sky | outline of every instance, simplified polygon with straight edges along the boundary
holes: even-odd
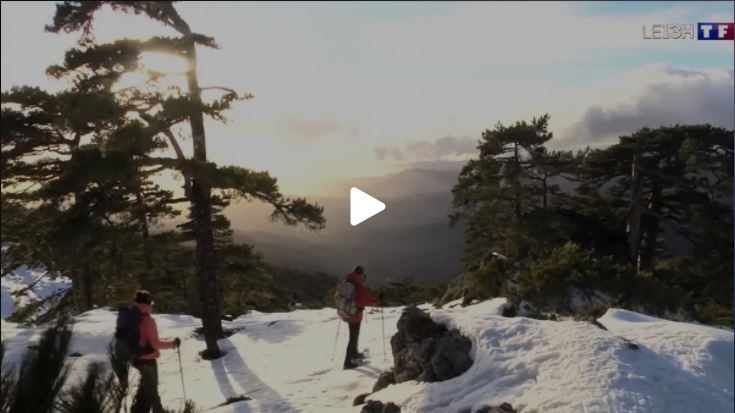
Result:
[[[355,177],[381,175],[417,165],[434,167],[474,157],[480,133],[498,122],[508,123],[550,113],[555,148],[577,148],[607,145],[640,127],[703,122],[733,129],[733,41],[660,40],[642,39],[643,25],[670,23],[733,22],[733,2],[495,2],[371,2],[217,3],[184,2],[176,6],[195,31],[214,36],[222,48],[199,50],[200,84],[226,86],[255,95],[254,99],[240,103],[228,114],[229,122],[225,125],[207,123],[208,154],[213,161],[269,171],[278,178],[283,192],[307,195],[323,190],[327,182]],[[2,91],[19,84],[37,85],[53,90],[64,86],[45,77],[45,67],[60,62],[64,53],[80,36],[49,34],[42,30],[55,11],[53,2],[2,2]],[[98,41],[172,33],[143,18],[104,11],[99,13],[94,32]],[[150,67],[179,68],[180,63],[150,57]]]

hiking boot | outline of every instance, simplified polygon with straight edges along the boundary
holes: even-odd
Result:
[[[353,360],[350,360],[352,361],[347,362],[343,365],[343,369],[347,370],[348,369],[354,369],[358,367],[360,365]]]

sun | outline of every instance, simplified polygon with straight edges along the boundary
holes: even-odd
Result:
[[[117,82],[113,90],[118,91],[126,89],[135,88],[145,90],[150,87],[149,81],[155,80],[159,86],[174,86],[183,87],[185,84],[185,77],[188,69],[186,60],[184,58],[168,54],[152,52],[142,52],[140,58],[140,67],[138,71],[123,74]]]
[[[140,59],[141,65],[144,69],[160,73],[166,75],[173,75],[177,74],[184,75],[188,69],[186,60],[184,58],[167,54],[151,52],[143,52]]]

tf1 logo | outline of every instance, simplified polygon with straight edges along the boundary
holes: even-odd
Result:
[[[735,32],[733,23],[697,23],[695,32],[695,24],[656,24],[643,26],[643,39],[694,39],[696,34],[697,40],[733,40]]]
[[[734,23],[698,23],[698,40],[734,40]]]

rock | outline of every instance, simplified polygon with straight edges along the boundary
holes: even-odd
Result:
[[[469,355],[471,348],[471,344],[470,340],[462,336],[455,330],[449,335],[438,340],[436,350],[430,360],[431,369],[434,376],[432,381],[443,381],[457,376],[468,370],[472,366],[473,362]]]
[[[370,395],[372,393],[366,393],[359,395],[355,398],[353,402],[353,406],[357,406],[360,405],[365,404],[365,401],[366,397]]]
[[[362,408],[361,413],[400,413],[400,409],[397,405],[392,402],[385,403],[378,401],[368,401],[366,405]]]
[[[509,303],[509,304],[503,307],[502,314],[500,314],[504,317],[513,318],[511,317],[516,317],[517,315],[516,307],[513,305]]]
[[[456,377],[465,372],[473,364],[469,355],[471,348],[471,341],[454,330],[449,332],[444,326],[434,323],[428,314],[415,307],[407,307],[397,323],[398,331],[391,339],[391,348],[393,352],[394,360],[393,378],[395,383],[399,383],[410,380],[417,380],[429,382],[442,381]]]
[[[379,377],[373,388],[373,392],[379,391],[392,384],[396,384],[395,378],[395,374],[394,376],[393,370],[388,370],[390,371],[383,372]]]
[[[239,402],[253,400],[249,397],[244,395],[242,395],[238,396],[228,397],[224,403],[219,406],[221,406],[238,403]]]
[[[508,403],[503,403],[498,406],[486,406],[479,409],[474,413],[517,413],[515,409]]]
[[[223,407],[232,404],[238,403],[244,401],[248,401],[253,400],[249,397],[244,395],[239,395],[241,396],[235,396],[227,398],[225,402],[221,403],[214,407],[211,408],[213,409],[219,407]]]
[[[590,323],[599,328],[607,331],[608,330],[606,326],[605,326],[597,320],[596,319],[592,319],[590,322]]]
[[[401,409],[397,405],[392,402],[387,402],[389,403],[385,404],[381,413],[400,413]]]
[[[361,413],[382,413],[384,406],[383,402],[377,401],[368,401],[364,406],[361,411]]]
[[[428,314],[414,306],[405,309],[397,324],[398,331],[403,333],[403,338],[407,343],[414,342],[419,342],[426,338],[437,336],[446,331],[446,327],[434,323]]]
[[[625,343],[627,348],[634,350],[638,350],[639,349],[639,345],[632,341],[628,339],[623,337],[618,337]]]

